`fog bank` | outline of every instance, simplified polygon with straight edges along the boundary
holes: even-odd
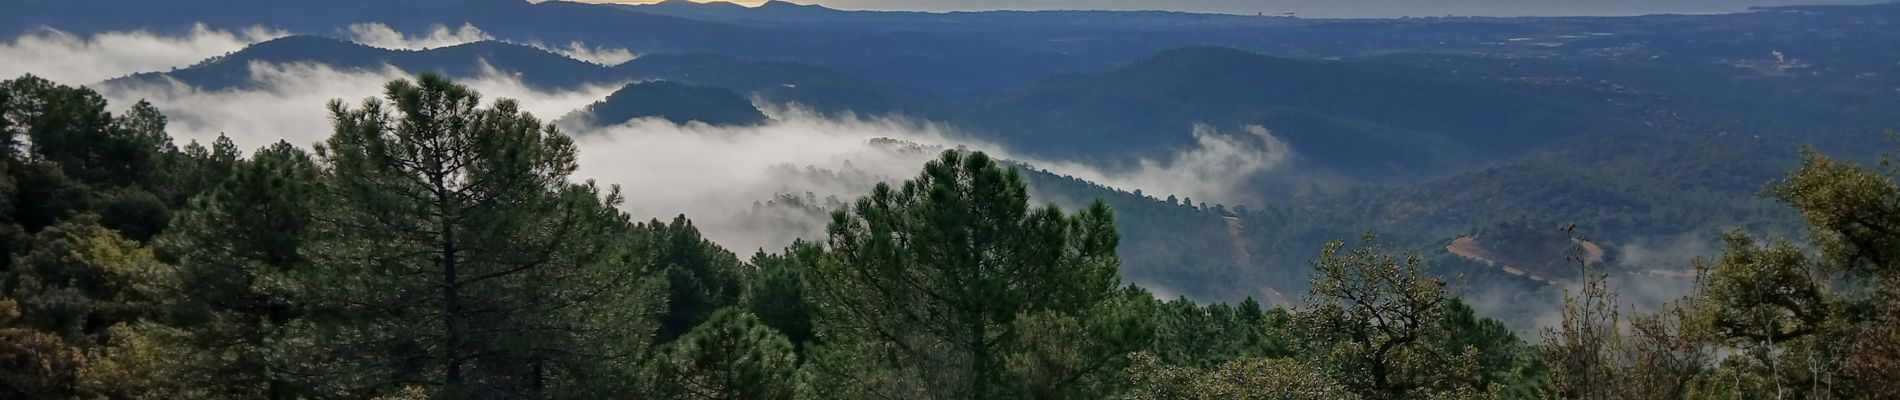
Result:
[[[143,31],[101,33],[85,37],[50,28],[46,28],[14,38],[0,45],[0,76],[9,79],[30,73],[50,80],[72,84],[88,84],[141,72],[161,71],[191,65],[205,59],[234,52],[254,43],[287,36],[286,32],[260,27],[255,27],[238,31],[213,30],[201,24],[180,35],[164,35]]]

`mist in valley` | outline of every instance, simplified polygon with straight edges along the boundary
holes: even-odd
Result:
[[[824,116],[794,104],[757,104],[773,120],[761,126],[733,127],[697,123],[677,124],[656,117],[565,132],[577,140],[581,153],[577,177],[623,188],[629,198],[623,209],[637,218],[668,220],[680,214],[692,218],[708,237],[738,252],[775,251],[797,238],[821,239],[827,217],[800,210],[753,207],[780,194],[838,199],[847,204],[876,182],[894,183],[911,177],[919,166],[936,156],[935,151],[898,151],[873,142],[876,138],[937,148],[980,150],[1051,173],[1076,177],[1128,191],[1141,190],[1153,196],[1177,195],[1236,205],[1267,200],[1253,197],[1245,185],[1285,163],[1293,151],[1258,125],[1227,132],[1208,125],[1184,126],[1181,134],[1191,134],[1199,145],[1162,158],[1137,160],[1122,168],[1102,168],[1079,162],[1045,160],[981,140],[946,124],[894,115],[863,117],[852,114]],[[112,74],[93,74],[57,82],[91,86],[118,107],[149,100],[167,115],[170,133],[180,141],[207,144],[222,135],[247,150],[280,141],[307,148],[325,140],[333,131],[326,105],[335,100],[350,105],[381,94],[386,83],[416,76],[391,66],[372,69],[342,69],[322,64],[252,62],[243,85],[209,91],[173,79],[88,82]],[[164,66],[150,55],[233,50],[204,44],[213,43],[239,47],[245,42],[228,32],[200,30],[178,37],[139,32],[108,32],[89,38],[62,36],[62,40],[24,39],[0,54],[5,71],[58,70],[58,58],[26,57],[31,54],[66,53],[105,64],[159,70],[195,63],[179,60]],[[482,93],[485,102],[510,98],[545,122],[587,107],[630,82],[603,82],[570,89],[539,89],[523,82],[520,71],[500,71],[483,63],[480,75],[456,81]],[[349,40],[381,48],[422,50],[496,39],[469,24],[456,29],[437,26],[426,32],[408,35],[376,23],[352,25]],[[810,168],[856,172],[851,175],[786,173]],[[760,226],[759,218],[798,221],[803,223]],[[244,37],[263,41],[274,37],[260,33]]]
[[[1900,176],[1867,137],[1899,124],[1900,84],[1891,61],[1900,3],[1751,9],[1768,1],[1419,1],[817,0],[817,5],[498,0],[342,0],[312,3],[82,1],[15,5],[0,20],[0,146],[0,398],[561,398],[796,399],[863,398],[1381,399],[1722,398],[1772,393],[1787,398],[1863,398],[1889,392],[1899,369],[1900,265]]]

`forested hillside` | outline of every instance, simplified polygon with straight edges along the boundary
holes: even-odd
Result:
[[[1830,76],[1787,76],[1787,82],[1691,74],[1692,67],[1590,61],[1573,68],[1551,60],[1506,60],[1464,56],[1388,55],[1367,59],[1321,60],[1276,57],[1200,45],[1157,52],[1104,72],[1059,75],[1013,90],[978,96],[948,96],[897,87],[858,73],[789,61],[749,60],[714,54],[648,54],[614,66],[586,62],[540,47],[487,40],[423,50],[391,50],[324,37],[289,36],[173,71],[142,74],[101,84],[127,101],[194,90],[211,95],[275,90],[298,67],[335,68],[346,74],[377,75],[359,86],[406,75],[434,73],[506,88],[515,83],[571,102],[540,115],[560,118],[568,133],[593,137],[645,137],[643,132],[593,134],[639,117],[750,127],[767,113],[832,123],[913,121],[1021,158],[1095,167],[1094,182],[1060,189],[1052,182],[1036,194],[1077,207],[1096,197],[1108,198],[1127,217],[1125,257],[1156,261],[1126,270],[1123,277],[1150,289],[1203,301],[1238,301],[1250,296],[1292,303],[1305,288],[1311,248],[1373,229],[1396,246],[1432,256],[1446,275],[1465,274],[1473,287],[1510,288],[1528,296],[1556,288],[1446,251],[1448,241],[1505,226],[1557,227],[1572,224],[1607,252],[1606,267],[1616,272],[1657,271],[1687,277],[1686,259],[1712,251],[1722,231],[1736,226],[1761,235],[1798,233],[1795,215],[1756,195],[1764,183],[1798,162],[1788,149],[1810,143],[1864,160],[1871,135],[1850,133],[1885,126],[1877,112],[1834,120],[1806,105],[1773,112],[1761,111],[1800,100],[1777,99],[1782,93],[1831,99],[1886,98],[1862,87],[1837,85]],[[747,209],[737,206],[698,213],[719,235],[744,230],[774,247],[819,232],[827,210]],[[204,122],[233,115],[194,115],[192,108],[178,122],[195,125],[194,138],[226,133],[311,141],[325,129],[314,122],[287,129],[264,117],[257,124],[209,131]],[[1252,162],[1173,177],[1220,183],[1216,194],[1190,186],[1102,180],[1155,167],[1210,164]],[[1537,327],[1552,304],[1516,301],[1473,304],[1521,330]],[[1824,121],[1846,133],[1776,133],[1749,120]],[[796,198],[809,191],[846,199],[855,195],[790,180],[773,189]],[[1703,106],[1711,98],[1750,99],[1742,110]],[[1572,73],[1598,74],[1618,81],[1590,82],[1552,76]],[[1219,209],[1169,204],[1170,197],[1193,197]],[[1624,253],[1666,253],[1662,260],[1626,257]],[[729,244],[743,253],[758,248],[751,240]],[[772,200],[767,193],[748,194],[742,202]],[[602,110],[606,121],[579,122]],[[1145,185],[1152,193],[1125,197]],[[682,211],[642,214],[664,218]]]
[[[1521,17],[1443,15],[1335,20],[1285,12],[1295,0],[1246,2],[1244,14],[1183,13],[1187,3],[1141,3],[1175,11],[856,11],[840,0],[746,6],[673,0],[643,5],[527,0],[0,0],[0,258],[0,399],[1720,399],[1884,399],[1900,390],[1900,170],[1890,165],[1900,118],[1900,3],[1756,8],[1711,14]],[[1384,12],[1459,6],[1367,0],[1326,5]],[[1584,4],[1523,5],[1555,15]],[[1119,0],[1065,0],[1085,9]]]
[[[563,122],[592,127],[618,125],[642,118],[659,118],[678,124],[697,122],[713,125],[756,125],[768,120],[747,98],[724,88],[686,84],[664,81],[652,81],[627,85],[602,100],[562,118]]]
[[[326,38],[295,36],[262,43],[179,71],[145,74],[108,83],[125,85],[170,78],[201,89],[226,89],[252,84],[253,66],[307,63],[345,69],[393,68],[415,74],[430,72],[471,79],[493,73],[518,74],[525,83],[544,88],[572,88],[590,84],[619,86],[628,81],[658,79],[725,88],[775,104],[795,105],[826,114],[896,115],[942,121],[1031,155],[1122,164],[1136,157],[1155,157],[1194,145],[1196,124],[1220,127],[1261,126],[1286,143],[1297,156],[1288,168],[1332,187],[1360,183],[1409,183],[1517,158],[1575,138],[1612,136],[1640,138],[1656,133],[1589,92],[1549,91],[1519,83],[1475,79],[1395,64],[1357,61],[1321,61],[1278,58],[1226,48],[1200,46],[1166,50],[1104,73],[1056,76],[1019,89],[973,98],[944,97],[868,81],[826,68],[790,62],[750,62],[712,55],[651,55],[610,67],[586,63],[528,46],[486,41],[420,51],[380,49]],[[691,120],[688,109],[654,114],[679,121]]]
[[[1168,268],[1161,257],[1122,258],[1125,243],[1174,248],[1161,238],[1124,237],[1117,226],[1217,221],[1203,236],[1169,239],[1206,242],[1259,227],[1229,223],[1267,213],[1170,200],[1161,209],[1147,196],[1130,192],[1083,200],[1088,182],[1032,173],[979,152],[946,150],[901,184],[878,184],[830,216],[825,236],[743,257],[703,238],[689,217],[638,222],[617,209],[623,189],[574,180],[575,142],[506,99],[490,100],[437,74],[390,83],[379,97],[331,106],[334,135],[312,148],[276,142],[247,152],[231,141],[175,144],[157,107],[141,102],[120,113],[89,89],[25,77],[0,83],[0,128],[6,142],[1,187],[0,393],[10,398],[587,398],[626,396],[687,399],[922,398],[1228,399],[1233,398],[1701,398],[1780,393],[1802,398],[1878,398],[1893,388],[1900,335],[1893,262],[1900,189],[1893,172],[1811,153],[1766,191],[1807,224],[1807,245],[1731,232],[1721,255],[1694,263],[1696,291],[1656,311],[1626,311],[1596,265],[1578,257],[1580,290],[1563,292],[1561,321],[1528,338],[1472,311],[1459,288],[1417,254],[1367,235],[1305,250],[1312,269],[1299,305],[1265,306],[1251,297],[1229,304],[1163,299],[1122,279]],[[1177,248],[1211,257],[1248,257],[1249,249],[1207,244]],[[1031,205],[1032,182],[1053,198],[1071,207]]]
[[[1466,78],[1396,65],[1275,58],[1228,48],[1189,47],[1164,51],[1106,73],[1055,77],[1027,88],[994,96],[969,111],[968,125],[1003,133],[1009,143],[1071,157],[1138,152],[1148,149],[1186,146],[1191,136],[1180,134],[1196,123],[1224,126],[1259,125],[1267,128],[1299,154],[1301,163],[1318,170],[1346,175],[1357,181],[1410,181],[1489,162],[1580,135],[1601,135],[1638,129],[1603,110],[1598,99],[1563,96],[1561,92],[1530,92],[1527,87]]]
[[[558,88],[609,82],[625,79],[603,66],[588,63],[524,45],[485,41],[420,51],[382,49],[330,38],[311,36],[293,36],[255,44],[235,53],[211,59],[190,67],[174,71],[136,75],[122,79],[129,83],[169,77],[202,89],[228,89],[252,84],[252,65],[259,63],[288,64],[305,63],[323,65],[341,69],[378,69],[390,67],[405,71],[428,72],[463,78],[478,77],[489,71],[535,71],[524,75],[526,84]]]

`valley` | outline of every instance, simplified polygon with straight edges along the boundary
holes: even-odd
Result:
[[[1592,398],[1660,398],[1758,392],[1822,380],[1770,368],[1798,355],[1823,354],[1839,397],[1875,392],[1894,369],[1890,264],[1895,252],[1893,140],[1900,118],[1900,3],[1765,6],[1712,14],[1340,18],[1154,10],[862,11],[772,0],[755,6],[671,0],[646,5],[510,0],[201,0],[160,6],[142,0],[0,0],[0,156],[0,360],[30,360],[60,375],[0,368],[0,398],[588,398],[635,391],[670,398],[1254,398],[1219,390],[1305,384],[1320,398],[1582,398],[1595,387],[1676,391]],[[1653,375],[1598,378],[1578,365],[1617,365]],[[1237,375],[1291,380],[1234,383]]]

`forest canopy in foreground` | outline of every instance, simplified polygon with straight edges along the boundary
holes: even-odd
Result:
[[[275,142],[244,156],[235,142],[174,144],[156,107],[143,101],[116,115],[96,92],[27,76],[0,86],[0,398],[647,398],[680,399],[1036,398],[1040,399],[1877,398],[1900,390],[1900,187],[1890,164],[1866,167],[1813,154],[1768,193],[1802,214],[1811,230],[1805,244],[1731,234],[1722,255],[1698,262],[1695,293],[1659,310],[1630,310],[1585,262],[1582,288],[1567,292],[1562,322],[1527,340],[1473,311],[1417,256],[1379,243],[1372,235],[1315,249],[1310,289],[1296,309],[1160,299],[1120,280],[1115,212],[1100,202],[1072,211],[1031,204],[1018,170],[981,152],[947,151],[901,185],[879,185],[831,218],[826,236],[743,258],[704,239],[689,219],[636,221],[618,209],[621,189],[572,180],[577,150],[571,140],[509,99],[484,103],[477,93],[436,75],[390,83],[380,98],[330,105],[335,135],[311,149]]]

